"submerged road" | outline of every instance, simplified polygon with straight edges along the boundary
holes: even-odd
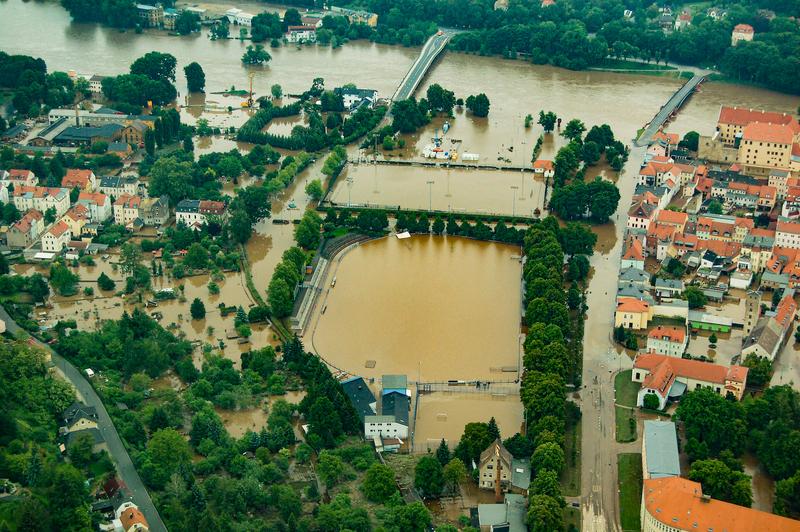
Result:
[[[84,399],[85,404],[94,407],[98,415],[98,428],[107,444],[109,453],[116,464],[119,476],[127,487],[133,501],[144,515],[149,525],[149,530],[155,532],[166,532],[166,528],[130,458],[128,453],[102,401],[89,383],[78,369],[65,359],[59,355],[47,345],[35,340],[37,345],[50,353],[54,364]],[[0,305],[0,318],[5,322],[8,332],[14,334],[22,330]]]
[[[414,93],[427,72],[430,68],[434,61],[445,48],[452,36],[458,33],[454,30],[443,29],[428,39],[421,51],[419,56],[406,74],[392,98],[393,101],[398,101],[410,98]]]
[[[640,452],[641,441],[625,444],[617,443],[615,431],[615,400],[614,377],[618,371],[632,368],[632,362],[625,352],[618,348],[612,340],[615,303],[627,209],[630,204],[639,163],[644,155],[644,149],[634,147],[618,183],[621,196],[617,213],[609,222],[615,224],[613,236],[605,241],[600,241],[590,261],[593,272],[586,295],[588,310],[585,322],[582,385],[580,396],[582,432],[581,443],[581,486],[582,530],[586,532],[621,532],[617,480],[617,455],[621,452]]]

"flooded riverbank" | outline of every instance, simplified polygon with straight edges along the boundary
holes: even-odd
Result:
[[[541,213],[544,209],[544,198],[545,186],[543,178],[536,179],[531,172],[449,168],[439,168],[374,164],[350,164],[339,178],[328,200],[340,205],[374,205],[423,210],[431,209],[444,212],[513,215],[534,217],[537,209]]]
[[[411,239],[401,240],[390,237],[363,244],[336,258],[329,272],[325,291],[310,322],[306,344],[331,364],[351,373],[371,377],[397,373],[409,375],[409,380],[444,381],[451,379],[514,380],[517,376],[520,348],[520,278],[519,247],[457,238],[414,235]],[[514,368],[511,373],[501,371],[506,367]],[[335,288],[329,287],[335,276]]]

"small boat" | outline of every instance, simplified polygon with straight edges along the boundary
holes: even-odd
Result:
[[[288,208],[291,209],[297,209],[297,206],[294,200],[291,200],[288,204]]]

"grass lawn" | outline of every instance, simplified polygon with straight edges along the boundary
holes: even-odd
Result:
[[[625,70],[646,70],[657,71],[676,70],[676,67],[662,65],[653,63],[648,63],[636,61],[613,59],[606,59],[601,66],[603,68]]]
[[[635,411],[619,406],[615,406],[616,436],[617,442],[623,443],[635,441],[637,439],[636,416]]]
[[[576,496],[580,495],[581,487],[581,424],[579,421],[575,427],[567,430],[565,436],[565,456],[566,466],[561,476],[561,484],[563,496]]]
[[[568,506],[563,510],[563,523],[566,530],[581,530],[581,509]],[[574,526],[574,529],[569,527],[570,525]]]
[[[621,525],[624,531],[635,531],[641,529],[640,512],[643,479],[642,474],[641,453],[623,453],[618,456],[618,481]]]
[[[636,405],[638,393],[642,384],[632,381],[632,370],[626,370],[618,373],[615,377],[615,403],[622,406],[635,407]]]

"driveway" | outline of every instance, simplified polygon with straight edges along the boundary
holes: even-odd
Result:
[[[166,532],[166,528],[133,464],[127,451],[103,403],[91,385],[78,369],[48,346],[36,340],[37,345],[45,349],[51,354],[53,363],[84,399],[86,404],[95,408],[98,415],[98,428],[107,444],[109,453],[116,464],[119,476],[128,488],[132,499],[142,512],[147,520],[151,531]],[[22,329],[14,322],[4,309],[0,305],[0,319],[5,321],[8,332],[15,334]]]

